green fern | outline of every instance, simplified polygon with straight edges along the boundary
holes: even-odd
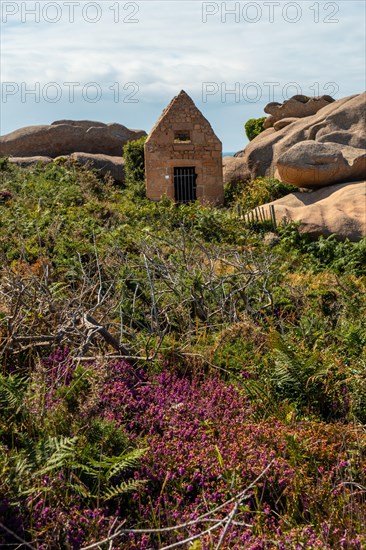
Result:
[[[296,403],[301,406],[307,405],[316,408],[321,401],[325,401],[325,396],[323,393],[323,383],[328,374],[329,368],[321,363],[317,354],[312,354],[308,357],[304,357],[299,353],[295,352],[285,341],[282,336],[277,333],[272,333],[270,340],[275,360],[271,367],[269,375],[271,385],[274,390],[282,399],[286,399],[291,403]]]
[[[101,500],[106,501],[120,496],[124,494],[134,492],[141,488],[141,487],[148,482],[145,480],[135,480],[131,479],[126,481],[122,481],[119,485],[113,486],[109,488],[103,493],[101,495]]]
[[[127,454],[122,454],[118,457],[112,457],[114,458],[109,460],[111,464],[106,477],[110,480],[114,476],[128,469],[132,469],[136,467],[140,458],[146,453],[147,449],[136,449]]]
[[[271,376],[269,380],[264,380],[264,378],[254,379],[247,379],[242,382],[244,388],[247,394],[255,405],[253,412],[253,419],[258,422],[262,421],[263,419],[275,416],[282,416],[284,410],[280,411],[279,405],[276,393],[273,389],[273,384]],[[284,400],[281,395],[281,404],[284,405]]]
[[[61,438],[49,437],[45,439],[37,442],[27,440],[25,446],[19,450],[15,448],[11,449],[3,449],[0,456],[1,483],[1,487],[6,488],[11,488],[11,493],[20,497],[26,496],[31,494],[48,491],[42,482],[46,474],[67,468],[72,462],[75,451],[77,441],[76,437],[72,438],[60,437]]]
[[[87,465],[82,466],[91,473],[97,474],[103,471],[108,479],[128,469],[131,469],[136,467],[140,458],[145,454],[147,449],[135,449],[127,454],[123,453],[117,456],[108,457],[103,455],[101,456],[100,460],[89,459]]]
[[[22,410],[24,394],[27,388],[27,378],[16,374],[14,375],[10,374],[6,376],[0,373],[0,414],[5,418],[10,418],[11,415],[17,414]]]
[[[76,446],[78,439],[77,437],[67,437],[61,436],[61,438],[51,437],[46,441],[45,447],[47,455],[47,462],[39,471],[39,475],[42,476],[52,471],[61,469],[70,464],[75,454]]]
[[[94,498],[106,500],[119,496],[128,492],[132,492],[136,490],[145,482],[141,480],[122,480],[118,485],[114,485],[113,478],[119,477],[123,473],[129,470],[135,469],[141,457],[146,453],[147,449],[135,449],[128,453],[122,453],[118,456],[109,457],[102,455],[99,460],[90,459],[84,464],[78,464],[76,467],[89,478],[94,480],[91,484],[91,488]]]

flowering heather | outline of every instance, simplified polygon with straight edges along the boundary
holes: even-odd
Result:
[[[76,550],[80,548],[87,542],[99,540],[103,533],[107,533],[112,524],[113,517],[108,518],[103,510],[98,508],[90,509],[81,506],[77,504],[67,507],[61,505],[52,507],[47,505],[46,501],[39,501],[33,509],[31,530],[38,535],[39,539],[45,541],[38,546],[39,550],[46,550],[51,547],[54,548],[69,548]]]
[[[251,490],[226,535],[226,543],[231,548],[267,548],[271,540],[287,548],[297,541],[307,547],[331,548],[344,539],[340,548],[360,547],[362,537],[358,537],[358,524],[364,525],[366,520],[362,490],[354,490],[356,485],[364,483],[365,466],[365,439],[357,429],[349,426],[316,422],[304,422],[288,425],[274,418],[260,422],[253,420],[254,409],[243,391],[213,376],[179,376],[167,370],[157,375],[148,376],[142,371],[137,372],[126,363],[121,362],[111,366],[110,379],[106,382],[100,407],[103,415],[121,425],[126,425],[133,438],[146,437],[150,448],[136,476],[150,481],[145,491],[134,495],[139,511],[138,525],[151,526],[154,518],[159,518],[159,526],[171,526],[192,520],[233,497],[248,486],[269,465],[268,472]],[[175,534],[162,539],[146,539],[146,548],[175,540]],[[205,523],[199,523],[188,530],[190,535],[204,531]],[[129,547],[142,548],[143,541],[139,538],[129,540]],[[316,516],[323,517],[324,528],[311,523]],[[222,517],[230,511],[230,506],[222,509],[217,517]],[[288,529],[297,522],[304,523],[304,528]],[[343,517],[339,517],[338,508],[343,509]],[[213,539],[221,532],[219,528]]]
[[[46,379],[46,385],[48,390],[51,391],[64,385],[68,386],[72,380],[75,368],[75,364],[70,360],[69,351],[68,349],[62,349],[58,348],[53,354],[43,362],[45,370],[47,374]]]
[[[0,522],[17,535],[37,543],[37,549],[56,548],[77,549],[107,537],[120,525],[126,530],[113,539],[114,548],[137,550],[160,548],[197,536],[202,548],[210,548],[221,540],[221,548],[236,549],[301,548],[347,549],[362,548],[366,545],[365,484],[366,465],[364,432],[352,424],[327,424],[316,420],[284,421],[274,417],[260,419],[257,408],[240,385],[226,382],[215,373],[189,372],[180,373],[170,365],[162,365],[159,373],[131,366],[126,360],[103,365],[92,364],[86,372],[71,361],[66,350],[59,350],[43,363],[46,391],[44,421],[54,429],[61,413],[64,417],[58,429],[73,439],[65,439],[66,459],[42,473],[43,463],[56,455],[47,453],[47,442],[40,443],[33,451],[38,460],[25,477],[17,479],[18,503],[12,494],[11,478],[2,485],[3,496],[0,509]],[[108,481],[99,470],[90,470],[104,455],[107,460],[136,448],[147,448],[138,466],[111,477],[112,488],[120,483],[131,483],[129,492],[101,502],[95,491]],[[95,394],[85,414],[75,415],[85,391]],[[9,448],[4,455],[5,468],[23,454]],[[1,544],[13,541],[10,533],[0,534]],[[79,386],[87,371],[88,386]],[[67,454],[69,448],[74,449],[74,456]]]

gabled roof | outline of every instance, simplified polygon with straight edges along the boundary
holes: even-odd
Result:
[[[188,107],[194,123],[200,123],[208,133],[212,133],[215,138],[221,143],[214,132],[209,122],[195,104],[189,95],[182,89],[179,94],[173,98],[163,111],[149,134],[147,141],[149,141],[163,122],[171,117],[175,119],[179,117],[181,113],[183,115]],[[182,116],[182,124],[184,124],[184,120]]]

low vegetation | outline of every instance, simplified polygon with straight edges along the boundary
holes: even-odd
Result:
[[[363,549],[366,545],[366,435],[366,337],[364,326],[366,303],[366,242],[339,242],[333,237],[311,241],[292,225],[273,230],[267,222],[246,224],[238,214],[238,203],[243,212],[290,190],[275,180],[260,179],[230,193],[230,205],[219,210],[194,204],[178,206],[166,199],[156,204],[141,196],[141,179],[123,189],[68,161],[22,170],[1,160],[0,171],[0,545],[45,549],[110,548],[136,550],[179,548],[208,549]]]
[[[144,147],[147,136],[143,136],[137,140],[129,141],[123,148],[123,156],[125,163],[124,165],[125,169],[125,175],[126,185],[132,189],[137,197],[145,197],[145,179],[144,156]]]

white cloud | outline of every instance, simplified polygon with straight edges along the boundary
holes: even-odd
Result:
[[[264,105],[271,100],[266,82],[278,82],[275,99],[281,101],[283,88],[288,82],[297,82],[305,94],[330,92],[324,86],[329,82],[335,82],[339,88],[338,97],[362,91],[364,84],[364,3],[355,0],[317,3],[300,0],[296,2],[255,2],[240,2],[239,21],[228,15],[226,24],[221,22],[222,6],[232,10],[239,2],[211,2],[209,6],[197,0],[168,1],[149,0],[132,2],[99,1],[101,20],[93,24],[83,20],[82,9],[89,4],[88,18],[94,17],[92,2],[78,0],[74,24],[68,21],[68,9],[63,0],[57,2],[62,14],[61,21],[53,24],[42,19],[37,24],[23,11],[23,24],[19,21],[22,6],[32,7],[36,2],[4,2],[1,7],[17,4],[19,13],[2,24],[1,76],[4,82],[27,83],[30,89],[38,81],[41,87],[52,80],[62,87],[64,82],[81,82],[73,104],[67,101],[65,88],[63,101],[52,104],[43,100],[36,104],[29,94],[22,104],[20,92],[1,105],[3,134],[19,126],[67,117],[113,120],[135,127],[149,129],[169,99],[183,88],[192,95],[212,123],[227,149],[240,148],[243,142],[243,122],[251,116],[260,116]],[[81,86],[96,81],[103,90],[102,100],[96,104],[89,103],[81,98]],[[138,104],[122,103],[126,96],[122,86],[130,81],[139,84]],[[256,82],[263,93],[259,103],[250,103],[246,87],[249,82]],[[204,82],[216,82],[218,91],[202,103],[202,87]],[[121,103],[115,104],[109,87],[118,81],[121,91]],[[219,9],[218,13],[207,17],[207,23],[202,23],[202,11],[205,5],[210,9]],[[240,100],[237,104],[234,95],[225,94],[225,88],[232,89],[239,84]],[[257,23],[251,23],[243,17],[254,18],[256,8],[261,16]],[[274,7],[274,21],[270,24],[268,3]],[[119,22],[113,22],[115,5],[119,5]],[[297,9],[302,14],[298,22],[292,23],[285,19],[295,18]],[[314,23],[314,8],[319,5],[319,23]],[[137,18],[139,23],[123,22],[128,17]],[[339,19],[337,23],[326,23],[326,18]],[[56,12],[47,11],[49,19]]]

